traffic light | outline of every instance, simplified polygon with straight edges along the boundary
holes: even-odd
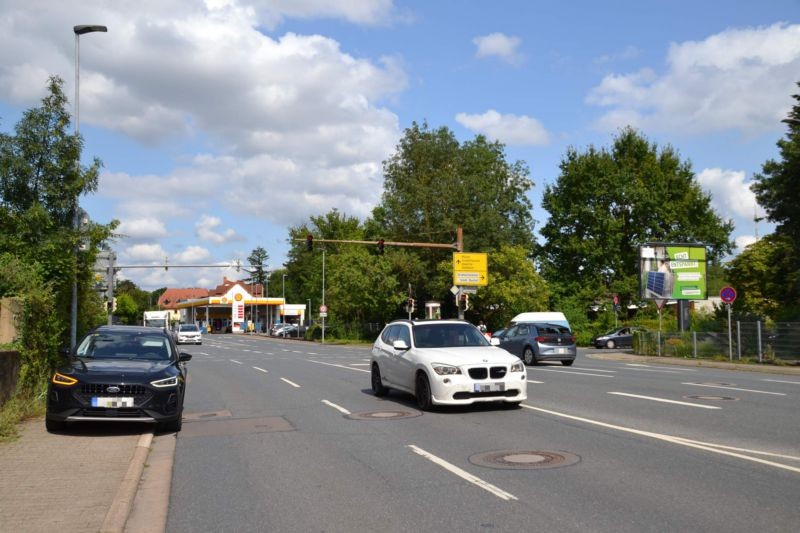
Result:
[[[306,238],[306,248],[309,252],[313,251],[313,236],[309,233]]]
[[[415,309],[415,301],[412,297],[407,299],[406,311],[410,314],[414,313]]]
[[[377,244],[378,248],[378,254],[380,255],[384,255],[385,241],[384,239],[380,239]]]

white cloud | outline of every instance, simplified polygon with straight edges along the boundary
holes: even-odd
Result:
[[[735,245],[738,252],[742,252],[748,246],[757,242],[757,238],[755,236],[747,235],[742,235],[735,238]]]
[[[272,28],[286,18],[340,18],[352,23],[367,25],[375,25],[387,23],[392,19],[394,8],[392,0],[349,0],[345,1],[315,0],[256,0],[254,3],[257,8],[264,23]]]
[[[497,57],[507,62],[515,65],[521,63],[524,58],[517,50],[521,43],[521,39],[515,36],[508,36],[502,33],[496,32],[488,35],[475,37],[471,40],[477,46],[476,55],[477,58]]]
[[[211,255],[208,249],[198,246],[188,246],[188,247],[174,256],[174,262],[177,264],[196,264],[209,259]]]
[[[485,134],[489,138],[511,145],[545,145],[549,143],[549,135],[540,121],[532,117],[509,114],[502,115],[496,111],[492,109],[480,115],[472,115],[460,112],[456,117],[456,121],[465,127],[477,133]]]
[[[153,217],[143,217],[145,218],[127,219],[122,219],[116,232],[126,237],[137,239],[152,239],[164,237],[168,235],[164,223]]]
[[[229,228],[220,232],[214,230],[223,223],[220,218],[208,215],[202,215],[200,219],[195,225],[195,234],[202,240],[210,242],[214,244],[221,244],[241,239],[233,229]]]
[[[632,59],[640,56],[642,52],[637,46],[629,45],[621,51],[615,53],[607,54],[595,58],[594,62],[599,65]]]
[[[745,182],[745,171],[724,170],[719,168],[708,168],[701,171],[697,176],[698,183],[703,189],[711,194],[712,207],[725,219],[730,218],[739,218],[745,220],[752,220],[754,216],[763,216],[763,211],[758,205],[754,194],[750,189],[750,182]]]
[[[780,120],[785,117],[791,105],[791,100],[800,67],[800,26],[781,23],[765,27],[726,30],[702,40],[671,44],[667,57],[667,71],[660,76],[648,68],[635,73],[607,75],[587,96],[587,102],[610,109],[594,125],[607,132],[629,124],[646,129],[697,134],[734,129],[748,135],[752,135],[781,128]]]
[[[124,249],[121,255],[124,259],[132,261],[155,262],[163,263],[164,258],[169,254],[158,244],[137,244]]]

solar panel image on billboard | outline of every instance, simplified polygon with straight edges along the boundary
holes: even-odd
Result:
[[[706,248],[701,245],[650,243],[640,246],[640,290],[642,299],[703,300],[707,298],[706,275]]]

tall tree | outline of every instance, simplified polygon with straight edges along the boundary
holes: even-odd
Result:
[[[504,245],[519,245],[532,256],[534,245],[532,207],[526,193],[534,186],[525,163],[507,161],[502,144],[488,141],[482,135],[461,144],[447,127],[430,129],[427,124],[413,124],[407,129],[394,154],[384,162],[384,190],[381,203],[373,212],[373,220],[365,224],[370,237],[405,242],[455,243],[457,226],[463,227],[465,252],[490,252]],[[448,260],[453,250],[433,249],[415,249],[413,253],[418,258],[418,262],[402,261],[409,269],[399,280],[402,286],[411,284],[418,299],[449,300],[450,276],[437,275],[439,262]]]
[[[788,126],[786,137],[776,141],[780,154],[780,160],[769,160],[763,164],[761,173],[755,174],[752,188],[758,202],[765,210],[769,220],[776,223],[775,239],[767,239],[763,246],[773,246],[772,254],[778,254],[781,258],[782,270],[776,273],[783,283],[776,296],[780,310],[777,314],[787,318],[800,318],[800,207],[800,137],[800,93],[792,96],[796,102],[785,122]]]
[[[55,316],[63,321],[64,333],[70,312],[72,280],[77,279],[80,293],[78,327],[82,331],[97,324],[99,304],[93,293],[94,276],[91,270],[101,243],[111,238],[116,221],[106,225],[89,222],[76,228],[74,222],[77,212],[77,199],[96,190],[101,162],[96,158],[89,167],[79,165],[82,141],[70,132],[70,117],[67,111],[67,100],[63,92],[63,80],[52,76],[48,83],[48,92],[41,102],[41,106],[27,110],[15,126],[13,135],[0,134],[0,228],[0,252],[6,252],[38,266],[51,283],[55,299]],[[87,250],[79,255],[74,253],[80,242]]]
[[[555,288],[561,296],[580,294],[587,302],[617,292],[624,302],[638,301],[638,245],[648,242],[702,243],[707,245],[712,262],[731,250],[730,236],[734,224],[720,218],[710,205],[710,197],[698,185],[689,162],[682,162],[674,149],[669,146],[660,149],[635,130],[627,128],[616,137],[611,149],[589,147],[583,154],[570,147],[560,166],[561,173],[555,184],[546,187],[543,197],[543,207],[551,215],[541,232],[547,242],[542,246],[541,269],[546,279],[555,283]]]
[[[268,253],[262,246],[254,248],[247,258],[248,263],[249,263],[247,268],[251,275],[247,282],[258,284],[263,287],[267,280],[266,267],[269,257]]]

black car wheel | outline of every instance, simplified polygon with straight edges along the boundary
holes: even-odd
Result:
[[[563,366],[572,366],[572,365],[574,362],[574,360],[562,360],[561,362]]]
[[[180,432],[182,428],[182,416],[176,420],[169,422],[158,423],[158,429],[163,432]]]
[[[609,349],[614,349],[616,346],[615,342],[612,340],[608,340],[606,343],[606,347]]]
[[[533,365],[537,364],[537,360],[533,351],[530,347],[526,347],[523,354],[523,360],[526,365]]]
[[[427,376],[421,372],[417,376],[415,394],[419,408],[423,411],[428,411],[433,408],[430,385]]]
[[[45,422],[46,430],[49,432],[54,432],[63,431],[66,427],[66,422],[64,421],[54,420],[46,417]]]
[[[379,368],[377,363],[373,363],[372,368],[371,376],[371,380],[372,390],[376,397],[380,397],[385,396],[389,392],[388,388],[383,385]]]

